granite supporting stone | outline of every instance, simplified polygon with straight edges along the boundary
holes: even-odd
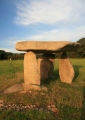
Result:
[[[54,59],[55,55],[53,54],[44,54],[39,58],[38,59],[38,69],[40,74],[40,78],[41,80],[45,80],[49,78],[51,78],[52,74],[53,74],[54,66]]]
[[[59,73],[61,81],[67,83],[71,84],[74,77],[74,73],[75,75],[73,67],[68,57],[66,52],[63,52],[59,65]]]
[[[30,51],[31,52],[27,52],[24,57],[24,90],[26,90],[26,91],[30,89],[39,89],[40,87],[40,74],[39,74],[37,62],[35,53],[34,53]]]

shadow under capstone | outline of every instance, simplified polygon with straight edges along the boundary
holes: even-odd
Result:
[[[75,75],[73,81],[75,81],[79,75],[80,72],[79,71],[80,68],[84,66],[78,65],[73,65],[74,71],[75,71]]]

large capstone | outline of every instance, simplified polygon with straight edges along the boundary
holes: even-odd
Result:
[[[56,41],[52,42],[52,41],[47,42],[39,41],[24,41],[20,42],[17,42],[15,48],[20,51],[32,51],[38,53],[54,53],[59,52],[70,51],[74,51],[80,44],[76,42],[62,41]]]

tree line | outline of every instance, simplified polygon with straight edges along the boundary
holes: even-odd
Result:
[[[77,40],[78,44],[79,42],[80,44],[79,48],[75,51],[67,53],[69,54],[69,57],[74,58],[85,58],[85,38],[81,38],[78,42]]]
[[[68,52],[68,56],[71,58],[85,58],[85,38],[81,38],[81,39],[77,41],[77,42],[81,44],[81,46],[79,46],[79,47],[76,51],[70,52]],[[19,60],[17,59],[23,60],[24,58],[24,54],[26,53],[19,53],[5,52],[4,50],[0,50],[0,60],[7,60],[5,59],[10,60]],[[56,58],[60,58],[61,57],[61,53],[57,53],[56,56]],[[37,56],[38,58],[38,55]]]
[[[24,54],[26,53],[17,53],[5,52],[4,50],[0,50],[0,60],[20,60],[18,59],[23,60],[24,58]]]

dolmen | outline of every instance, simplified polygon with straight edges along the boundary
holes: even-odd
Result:
[[[71,51],[75,51],[78,47],[80,44],[76,42],[64,41],[53,41],[55,42],[49,41],[24,41],[20,42],[17,42],[15,46],[16,50],[21,51],[26,51],[26,54],[24,56],[24,90],[27,91],[31,89],[38,90],[39,90],[43,87],[39,86],[41,85],[41,80],[45,80],[51,77],[53,73],[54,67],[55,54],[58,53],[62,52],[62,54],[59,65],[59,74],[61,82],[62,82],[66,83],[71,84],[75,74],[73,67],[68,57],[67,52]],[[40,56],[37,60],[36,55],[37,54],[41,55]]]

